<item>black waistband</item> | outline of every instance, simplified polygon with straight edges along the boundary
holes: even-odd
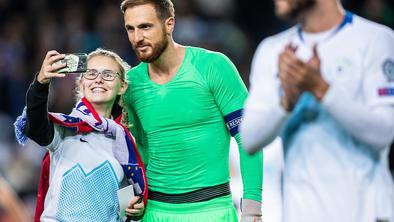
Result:
[[[179,194],[168,194],[155,191],[149,190],[148,197],[149,199],[157,201],[176,204],[185,203],[192,203],[206,201],[219,197],[231,194],[230,187],[228,182],[226,182],[226,183],[214,186],[202,188],[203,189],[196,190],[191,192]]]

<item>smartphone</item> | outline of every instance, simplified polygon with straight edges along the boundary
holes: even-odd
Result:
[[[69,54],[66,54],[64,59],[55,62],[55,64],[61,63],[65,63],[66,65],[67,66],[61,69],[57,71],[60,73],[70,74],[73,73],[82,73],[86,72],[87,68],[87,54],[83,53],[73,53]]]

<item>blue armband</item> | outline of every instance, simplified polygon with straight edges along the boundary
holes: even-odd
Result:
[[[224,119],[227,127],[231,135],[232,136],[234,137],[239,131],[239,126],[241,122],[242,118],[242,115],[243,109],[239,109],[225,116]]]

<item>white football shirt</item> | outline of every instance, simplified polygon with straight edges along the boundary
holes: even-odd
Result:
[[[264,40],[257,50],[253,62],[251,77],[251,90],[244,111],[244,119],[256,119],[257,115],[266,115],[265,121],[241,126],[241,137],[246,142],[255,140],[263,144],[279,134],[279,129],[264,133],[266,138],[261,138],[259,130],[248,134],[242,133],[242,129],[260,124],[273,124],[285,129],[287,121],[295,115],[287,115],[280,105],[281,88],[278,76],[278,57],[288,43],[292,43],[298,46],[297,53],[298,57],[306,61],[311,57],[313,45],[318,44],[318,53],[321,60],[321,72],[324,78],[331,86],[321,104],[315,101],[312,111],[304,111],[302,122],[292,133],[290,137],[283,138],[285,162],[283,172],[283,214],[285,222],[334,221],[372,222],[381,219],[394,220],[394,188],[387,161],[388,146],[376,147],[366,144],[355,137],[330,114],[332,101],[339,100],[343,97],[350,98],[349,111],[353,103],[372,108],[385,106],[393,113],[394,103],[394,32],[388,28],[355,15],[350,15],[352,19],[340,28],[336,27],[326,32],[315,34],[308,34],[300,32],[298,27],[294,27],[284,32]],[[387,140],[394,135],[392,128],[388,135],[381,135],[382,139]],[[394,122],[394,114],[388,120]]]
[[[54,138],[51,144],[47,147],[50,152],[50,171],[49,188],[45,200],[44,211],[41,217],[41,221],[46,222],[62,221],[75,222],[107,221],[116,222],[121,221],[118,215],[119,206],[117,192],[124,175],[123,169],[113,155],[112,148],[115,142],[114,138],[107,137],[103,134],[94,132],[86,134],[74,134],[69,130],[55,125],[55,131]]]

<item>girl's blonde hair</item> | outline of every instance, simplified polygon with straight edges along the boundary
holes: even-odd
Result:
[[[112,59],[118,64],[119,70],[120,79],[122,82],[126,82],[126,78],[125,77],[127,73],[131,68],[129,64],[122,59],[118,54],[112,51],[105,49],[101,48],[97,48],[97,49],[89,53],[87,57],[87,61],[96,56],[103,56],[108,57]],[[127,109],[125,105],[124,99],[123,95],[118,97],[115,101],[122,109],[122,116],[121,123],[127,127],[131,127],[132,126],[128,124],[128,114]],[[76,101],[79,101],[82,97],[83,96],[80,90],[79,85],[80,82],[83,76],[83,72],[77,79],[76,82],[75,97]]]

